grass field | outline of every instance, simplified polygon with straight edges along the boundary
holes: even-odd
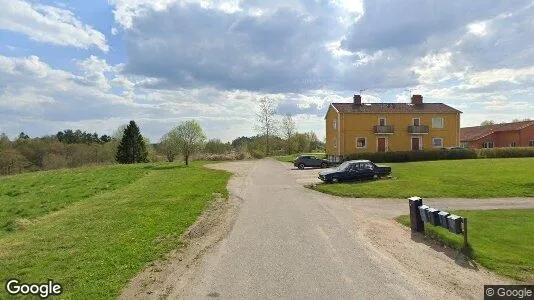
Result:
[[[534,210],[498,210],[476,211],[454,211],[455,214],[468,218],[468,238],[471,248],[467,253],[480,264],[497,273],[521,281],[534,282]],[[463,247],[463,236],[449,233],[446,229],[425,224],[425,229],[427,233],[441,240],[450,246],[459,249]],[[396,220],[409,227],[409,216],[401,216]]]
[[[394,179],[352,183],[330,184],[320,184],[312,187],[319,191],[335,195],[349,197],[381,197],[404,198],[416,195],[423,197],[451,197],[474,198],[509,197],[534,197],[534,158],[509,158],[504,159],[451,160],[387,164],[391,166]]]
[[[313,155],[319,158],[323,158],[327,155],[323,152],[319,152],[315,153],[306,153],[296,154],[277,156],[273,156],[274,159],[284,162],[288,162],[292,163],[298,156],[305,155]]]
[[[86,168],[33,173],[0,178],[0,222],[3,226],[0,230],[0,280],[5,283],[8,278],[17,278],[25,282],[45,282],[50,278],[62,284],[64,292],[61,298],[107,299],[116,298],[121,288],[146,265],[179,246],[179,235],[194,222],[216,193],[227,195],[226,184],[231,174],[225,172],[206,169],[198,162],[187,168],[180,164],[148,164],[99,168]],[[0,297],[7,298],[3,288]]]

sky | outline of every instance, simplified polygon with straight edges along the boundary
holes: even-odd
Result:
[[[255,134],[254,123],[259,100],[266,96],[274,100],[280,115],[292,114],[299,131],[315,131],[319,138],[324,138],[324,115],[331,102],[351,102],[354,94],[362,93],[364,102],[409,102],[409,94],[422,94],[425,102],[441,102],[463,111],[462,126],[475,126],[488,119],[500,122],[534,117],[534,1],[440,0],[269,0],[117,0],[69,1],[47,0],[0,0],[0,131],[13,138],[23,131],[31,136],[40,136],[71,128],[108,135],[132,119],[140,125],[143,134],[156,142],[174,126],[185,120],[194,119],[200,122],[208,137],[230,141],[239,136]]]

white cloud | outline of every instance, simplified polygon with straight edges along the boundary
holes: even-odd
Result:
[[[71,46],[86,49],[94,45],[106,53],[110,47],[107,45],[105,35],[88,25],[82,23],[70,10],[46,5],[34,4],[21,0],[0,0],[0,7],[2,7],[2,16],[0,19],[0,29],[8,30],[21,33],[36,41],[65,46]]]

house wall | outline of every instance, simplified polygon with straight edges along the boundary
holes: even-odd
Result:
[[[529,145],[529,141],[534,141],[534,125],[532,125],[520,130],[519,138],[521,147],[528,147]]]
[[[434,114],[430,113],[418,114],[405,114],[401,113],[379,114],[362,113],[358,114],[341,114],[341,141],[338,146],[341,146],[341,155],[346,155],[364,152],[376,152],[378,136],[387,138],[386,147],[386,151],[411,151],[411,137],[420,137],[422,141],[422,146],[423,150],[433,149],[432,138],[443,138],[443,147],[455,147],[459,146],[460,115],[455,113],[445,114]],[[413,135],[408,132],[408,126],[413,124],[412,118],[421,118],[420,125],[429,125],[429,134]],[[379,124],[379,118],[386,117],[386,124],[395,126],[395,132],[392,134],[374,134],[374,126]],[[432,128],[432,117],[444,117],[444,129]],[[367,139],[367,148],[356,148],[356,137],[363,137]]]
[[[338,121],[338,114],[336,110],[331,106],[330,106],[328,110],[327,114],[325,118],[326,134],[326,152],[327,156],[338,156],[338,149],[339,145],[335,146],[335,140],[337,139],[339,127],[338,123],[336,129],[334,129],[333,124],[334,120]]]
[[[469,142],[469,148],[474,149],[479,149],[483,148],[484,142],[493,142],[495,147],[509,147],[514,141],[517,147],[529,147],[529,140],[534,140],[534,126],[530,126],[521,130],[515,131],[505,131],[493,133],[489,135],[478,140],[473,141]]]

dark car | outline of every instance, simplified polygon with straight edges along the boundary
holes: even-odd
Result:
[[[316,167],[325,168],[329,166],[329,162],[327,160],[318,158],[314,156],[305,155],[303,156],[299,156],[294,162],[294,166],[300,168],[298,169],[303,169],[306,167]]]
[[[336,168],[331,169],[323,171],[319,173],[319,179],[325,182],[336,182],[351,181],[371,179],[377,178],[389,175],[391,172],[391,167],[387,166],[383,166],[377,165],[372,162],[368,160],[354,160],[352,161],[347,161],[343,163]]]

